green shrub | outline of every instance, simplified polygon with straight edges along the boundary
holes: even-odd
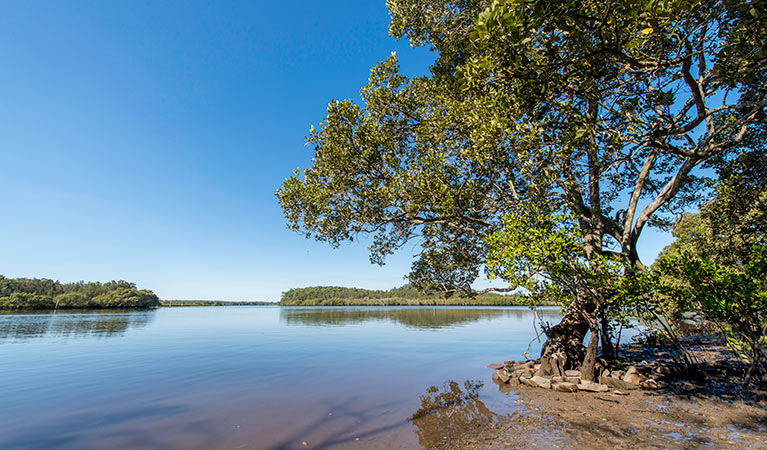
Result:
[[[749,365],[749,369],[744,380],[746,386],[759,370],[767,372],[765,349],[767,349],[767,248],[755,246],[748,262],[741,266],[724,265],[701,258],[688,251],[683,251],[660,261],[658,269],[660,274],[670,276],[674,283],[660,283],[660,289],[665,295],[675,297],[682,310],[700,312],[705,318],[718,326],[727,337],[731,349]]]

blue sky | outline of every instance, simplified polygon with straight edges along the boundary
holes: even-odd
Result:
[[[320,123],[330,99],[359,98],[359,88],[365,84],[371,66],[396,50],[405,74],[423,74],[433,55],[387,36],[388,13],[383,0],[314,2],[148,1],[40,1],[0,2],[0,194],[4,203],[0,231],[0,273],[12,277],[44,277],[65,281],[126,279],[153,290],[163,298],[278,300],[280,293],[292,287],[329,284],[384,289],[403,284],[415,249],[407,247],[382,267],[369,264],[365,241],[334,249],[288,230],[273,192],[296,167],[306,167],[312,155],[304,140],[310,125]],[[643,238],[643,260],[650,261],[669,240],[668,236],[649,232]]]

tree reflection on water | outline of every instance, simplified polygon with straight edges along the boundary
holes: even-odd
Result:
[[[526,308],[517,309],[505,308],[430,308],[414,307],[392,308],[344,308],[317,307],[313,308],[280,308],[280,319],[288,325],[313,326],[321,326],[334,325],[342,326],[370,321],[389,321],[396,322],[409,327],[424,329],[436,329],[464,324],[485,319],[492,319],[502,317],[509,317],[520,319],[531,317],[531,311]],[[538,316],[558,316],[558,310],[538,310]]]
[[[97,312],[38,313],[34,314],[24,313],[8,313],[0,314],[0,341],[9,340],[22,340],[46,337],[85,337],[89,336],[104,337],[122,336],[130,328],[144,328],[154,319],[155,310],[146,310],[130,312],[112,312],[101,310]]]
[[[420,396],[421,407],[408,419],[416,427],[420,445],[426,448],[433,448],[438,447],[455,439],[469,429],[495,421],[498,416],[487,408],[479,398],[479,392],[483,386],[483,382],[476,380],[466,380],[462,386],[457,382],[450,380],[444,384],[442,388],[432,386],[426,390],[425,395]]]

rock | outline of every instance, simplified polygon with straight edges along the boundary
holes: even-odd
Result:
[[[566,377],[565,378],[565,382],[567,382],[577,384],[580,382],[580,378],[578,377],[574,377],[568,376]]]
[[[621,380],[624,376],[626,372],[623,370],[618,370],[611,372],[610,376],[613,378]]]
[[[578,389],[582,391],[595,392],[607,392],[610,390],[607,385],[595,383],[587,381],[581,381],[577,386]]]
[[[639,385],[641,381],[641,379],[635,367],[633,366],[626,371],[626,373],[623,378],[623,381],[630,383],[634,385]]]
[[[568,381],[564,378],[566,377],[557,376],[553,376],[552,378],[551,376],[551,382],[554,383],[559,383]]]
[[[641,383],[641,388],[645,390],[655,390],[659,388],[659,384],[653,379],[648,379]]]
[[[530,380],[532,379],[523,376],[519,378],[519,382],[522,384],[524,384],[533,387],[539,387],[535,383]]]
[[[551,380],[548,378],[543,377],[539,376],[533,376],[530,380],[534,383],[539,387],[546,389],[550,389],[551,387]]]
[[[565,372],[565,376],[568,377],[580,378],[581,374],[582,373],[578,370],[566,370]]]
[[[504,365],[508,366],[512,366],[516,365],[516,362],[512,360],[510,361],[504,361]]]
[[[521,376],[528,378],[532,378],[533,377],[535,373],[534,369],[530,368],[528,368],[523,370]]]
[[[664,377],[669,378],[673,378],[681,376],[683,372],[680,368],[672,366],[665,365],[661,365],[656,369],[656,373]]]
[[[533,365],[534,364],[530,361],[514,365],[514,370],[523,370],[529,368],[531,368]]]
[[[510,380],[511,376],[511,374],[505,369],[500,369],[502,370],[497,370],[493,375],[494,379],[497,379],[504,383],[506,383]]]
[[[578,392],[578,387],[575,383],[563,382],[552,383],[552,389],[559,392]]]
[[[506,367],[502,364],[491,364],[487,365],[487,368],[494,370],[498,370],[503,368]]]
[[[636,385],[617,379],[610,377],[600,377],[600,383],[604,384],[614,389],[633,390],[639,389]]]
[[[536,372],[540,369],[541,365],[542,364],[534,364],[533,368]]]
[[[615,390],[614,392],[613,390],[613,394],[622,396],[626,396],[630,394],[628,392],[624,392],[619,390]]]

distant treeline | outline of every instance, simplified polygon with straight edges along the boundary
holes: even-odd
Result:
[[[507,306],[526,305],[521,296],[513,295],[504,295],[492,293],[480,295],[472,298],[455,296],[447,298],[439,292],[427,293],[422,292],[410,285],[400,287],[387,290],[369,290],[365,289],[330,286],[320,286],[291,289],[283,293],[279,305],[286,306],[442,306]]]
[[[55,308],[68,309],[101,309],[124,308],[148,308],[160,306],[159,298],[150,290],[139,290],[134,283],[123,281],[113,281],[105,283],[89,282],[62,283],[47,279],[28,279],[24,278],[12,279],[0,275],[0,309],[9,310],[50,310]]]
[[[253,301],[230,301],[208,300],[159,300],[162,307],[187,306],[236,306],[259,305],[275,305],[275,302]]]

